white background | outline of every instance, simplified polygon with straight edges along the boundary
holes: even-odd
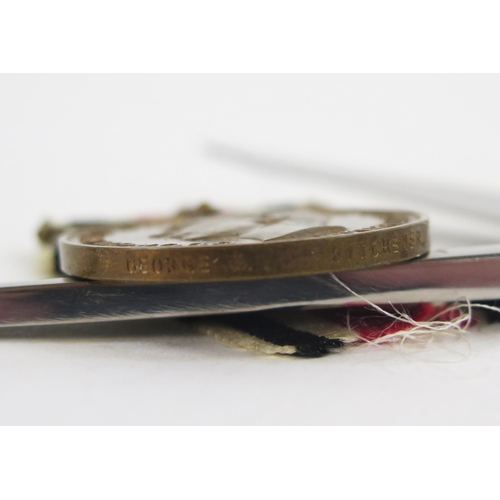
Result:
[[[5,283],[30,280],[42,275],[37,263],[36,229],[44,219],[62,220],[159,214],[204,201],[227,207],[246,207],[278,202],[320,201],[334,206],[418,208],[429,214],[437,246],[495,243],[500,238],[496,220],[473,219],[460,211],[439,208],[411,197],[407,191],[442,190],[442,200],[449,200],[449,191],[495,214],[499,190],[500,80],[498,76],[333,75],[89,76],[74,75],[0,76],[0,209],[3,231],[0,259],[0,280]],[[0,344],[0,423],[7,424],[467,424],[499,423],[500,404],[495,396],[499,377],[500,337],[496,327],[469,334],[471,354],[463,340],[448,340],[424,351],[363,347],[317,360],[262,356],[232,349],[188,331],[176,322],[154,321],[149,323],[2,330]],[[270,172],[269,168],[252,169],[237,160],[215,155],[213,145],[230,147],[271,160],[272,165],[292,164],[344,176],[344,182],[323,182]],[[371,190],[361,190],[345,180],[346,175],[371,184]],[[401,186],[401,194],[383,187],[392,183]]]

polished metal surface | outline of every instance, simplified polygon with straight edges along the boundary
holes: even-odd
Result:
[[[0,326],[32,325],[87,322],[184,316],[260,310],[296,306],[339,306],[363,304],[362,300],[354,296],[327,274],[301,277],[214,283],[178,284],[155,284],[81,281],[65,278],[43,280],[35,283],[0,287]],[[337,273],[337,277],[357,293],[378,304],[432,301],[453,301],[465,298],[472,300],[488,300],[500,298],[500,245],[461,250],[435,252],[429,257],[387,267]]]

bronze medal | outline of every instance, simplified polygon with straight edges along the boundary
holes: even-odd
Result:
[[[258,213],[240,213],[222,212],[208,208],[183,212],[169,219],[115,224],[107,224],[73,227],[62,232],[57,241],[61,270],[68,275],[87,279],[144,282],[189,282],[239,280],[316,274],[392,264],[424,255],[429,250],[428,221],[422,215],[411,212],[338,210],[315,206],[296,206],[271,209]]]

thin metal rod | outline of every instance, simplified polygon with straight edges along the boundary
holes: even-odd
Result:
[[[244,166],[250,169],[281,176],[288,178],[293,177],[310,182],[333,184],[337,187],[341,184],[357,191],[368,192],[375,197],[379,196],[385,198],[389,195],[393,199],[400,200],[406,203],[420,204],[420,209],[432,206],[454,216],[461,214],[480,221],[493,223],[497,228],[500,224],[500,203],[498,195],[475,192],[471,189],[464,190],[449,186],[444,187],[422,182],[409,181],[404,178],[396,178],[377,174],[377,176],[363,174],[351,168],[347,169],[337,166],[328,169],[316,167],[312,164],[307,168],[300,164],[284,160],[276,159],[257,154],[237,148],[218,144],[211,144],[206,152],[212,157]]]

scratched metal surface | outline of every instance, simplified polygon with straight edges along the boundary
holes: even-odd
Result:
[[[211,283],[165,284],[125,284],[117,282],[94,282],[60,278],[25,285],[0,287],[0,326],[31,325],[91,322],[185,316],[261,310],[281,307],[318,306],[337,306],[365,303],[332,279],[328,274],[290,278]],[[426,258],[383,268],[337,273],[337,277],[357,293],[378,304],[419,302],[423,300],[440,302],[464,299],[475,300],[497,299],[500,295],[500,246],[487,247],[436,253]]]

